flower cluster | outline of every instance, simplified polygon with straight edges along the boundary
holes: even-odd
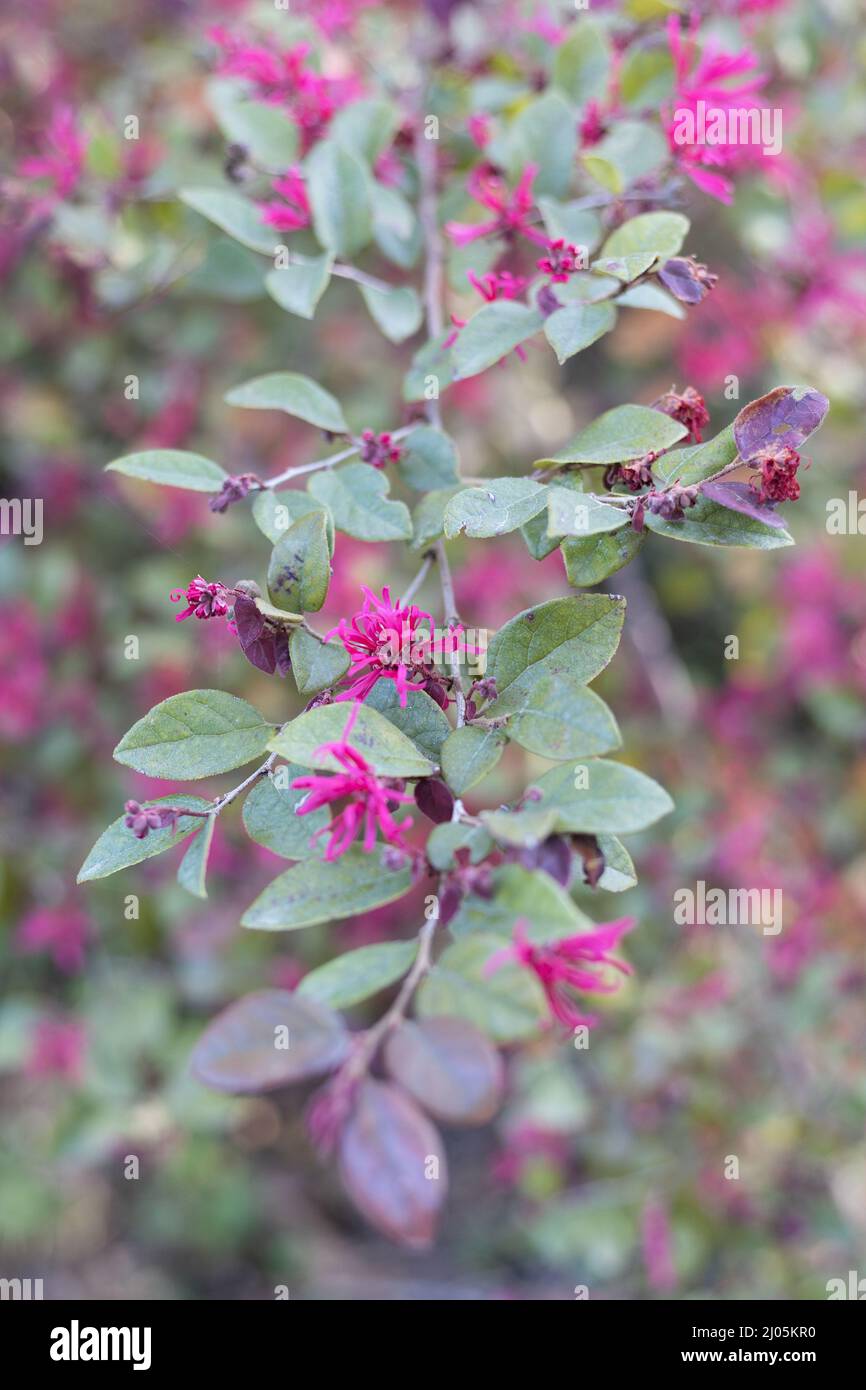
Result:
[[[686,426],[689,432],[689,438],[696,443],[702,443],[702,431],[709,422],[710,416],[703,398],[693,386],[686,386],[681,393],[677,392],[674,385],[670,390],[653,402],[653,408],[662,412]]]
[[[790,501],[798,500],[800,493],[800,486],[796,474],[801,462],[800,454],[790,446],[779,443],[772,443],[749,457],[747,466],[760,469],[760,480],[752,479],[751,486],[757,493],[759,503]]]
[[[180,622],[191,616],[203,620],[228,616],[230,608],[230,596],[225,586],[218,581],[208,582],[201,576],[197,576],[185,590],[172,591],[171,602],[187,602],[187,608],[176,616],[176,621]]]
[[[376,434],[372,429],[365,429],[362,433],[359,454],[361,460],[377,468],[384,468],[390,463],[397,463],[401,457],[402,451],[399,446],[394,444],[392,435],[389,431]]]
[[[413,604],[407,605],[392,601],[388,587],[383,588],[381,600],[365,585],[363,608],[349,620],[343,619],[326,636],[326,641],[335,636],[341,640],[350,657],[349,684],[336,698],[340,700],[363,700],[381,679],[393,680],[402,706],[405,707],[409,690],[424,690],[444,709],[449,702],[450,681],[435,668],[434,656],[466,651],[459,628],[453,628],[435,641],[432,616]]]

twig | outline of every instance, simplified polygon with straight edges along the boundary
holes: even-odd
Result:
[[[407,607],[423,583],[432,565],[436,561],[437,557],[434,550],[429,550],[424,554],[422,565],[399,601],[399,606],[403,608]]]
[[[263,489],[272,490],[295,477],[333,466],[348,459],[358,452],[362,446],[362,440],[353,440],[350,446],[336,453],[304,465],[290,467],[274,477],[263,480]],[[396,441],[405,437],[414,429],[415,425],[406,425],[392,432],[392,439]]]
[[[346,1064],[345,1079],[354,1081],[365,1074],[382,1042],[389,1032],[402,1022],[417,987],[432,965],[432,945],[438,923],[438,915],[426,919],[419,933],[415,959],[393,1003],[386,1012],[363,1036],[361,1044]]]

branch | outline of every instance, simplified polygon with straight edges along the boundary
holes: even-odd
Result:
[[[307,464],[288,468],[281,473],[263,481],[263,490],[272,490],[295,477],[333,466],[348,459],[358,452],[362,446],[362,441],[353,439],[350,446],[334,454]],[[392,439],[396,441],[405,437],[414,429],[415,425],[406,425],[392,432]]]

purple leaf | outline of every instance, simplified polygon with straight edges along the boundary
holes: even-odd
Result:
[[[235,1093],[258,1092],[332,1071],[346,1058],[349,1048],[348,1035],[340,1018],[320,1004],[285,990],[269,989],[250,994],[235,1002],[214,1019],[194,1048],[191,1063],[194,1074],[208,1087]]]
[[[692,263],[684,258],[673,258],[666,261],[657,272],[658,278],[663,284],[678,300],[690,304],[701,303],[707,291],[697,278]]]
[[[438,1214],[447,1192],[447,1168],[442,1140],[437,1130],[404,1091],[392,1084],[366,1079],[358,1088],[354,1109],[342,1132],[339,1148],[341,1178],[352,1201],[371,1224],[391,1239],[414,1249],[425,1249],[432,1243]]]
[[[740,456],[745,460],[769,445],[778,443],[796,449],[820,426],[828,410],[828,399],[813,388],[782,386],[771,391],[743,408],[735,419],[733,427],[734,436]]]
[[[474,1125],[488,1123],[500,1105],[504,1083],[504,1070],[500,1054],[490,1041],[471,1023],[458,1018],[442,1017],[419,1022],[404,1022],[389,1038],[385,1048],[384,1059],[387,1070],[434,1117],[447,1123]]]
[[[702,494],[711,501],[729,509],[743,514],[769,526],[780,527],[784,525],[783,518],[779,516],[773,505],[760,503],[754,490],[749,484],[739,483],[706,483],[701,488]]]
[[[269,674],[273,674],[276,668],[276,657],[274,636],[252,599],[240,595],[234,602],[234,618],[238,637],[243,653],[253,666]]]
[[[415,794],[416,804],[425,816],[436,824],[450,822],[454,805],[454,797],[444,782],[437,778],[425,778],[416,783]]]

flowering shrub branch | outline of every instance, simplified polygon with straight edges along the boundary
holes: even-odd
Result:
[[[227,621],[247,659],[262,672],[293,678],[300,706],[277,726],[246,702],[220,690],[193,690],[156,704],[118,743],[115,759],[145,775],[194,781],[258,762],[257,771],[212,803],[130,802],[87,857],[81,879],[101,877],[189,839],[186,880],[203,893],[213,820],[240,796],[249,836],[293,861],[245,911],[244,928],[284,932],[341,920],[429,888],[417,941],[387,941],[335,956],[290,991],[264,990],[228,1006],[195,1047],[194,1069],[209,1086],[240,1093],[327,1077],[308,1114],[314,1139],[337,1152],[345,1185],[360,1211],[394,1239],[420,1247],[431,1239],[446,1187],[443,1143],[433,1123],[485,1123],[503,1092],[499,1048],[553,1029],[590,1027],[582,996],[609,993],[629,967],[611,953],[634,919],[592,923],[570,890],[621,891],[637,881],[621,837],[653,826],[673,804],[652,778],[607,756],[621,745],[615,718],[590,685],[617,651],[626,603],[597,587],[626,565],[650,538],[769,550],[792,543],[776,506],[799,496],[800,448],[822,421],[828,403],[811,387],[781,386],[742,409],[730,427],[705,440],[710,414],[693,386],[606,411],[551,457],[527,462],[515,475],[467,480],[443,418],[441,396],[490,368],[518,372],[529,347],[544,341],[563,364],[614,329],[619,315],[650,309],[678,318],[712,291],[717,276],[683,250],[691,224],[668,207],[681,172],[710,196],[728,197],[738,152],[722,146],[712,171],[696,148],[674,143],[670,118],[636,121],[622,105],[614,55],[626,53],[634,31],[579,15],[559,36],[542,81],[527,58],[521,100],[470,110],[471,82],[423,16],[421,41],[432,51],[402,90],[367,90],[358,76],[324,77],[305,49],[219,31],[220,73],[213,106],[230,143],[226,188],[185,189],[184,204],[255,253],[273,259],[266,290],[285,311],[309,321],[333,276],[356,283],[372,320],[395,346],[422,335],[402,382],[407,421],[387,431],[351,427],[341,402],[321,383],[294,371],[275,371],[237,386],[226,399],[238,409],[280,410],[346,447],[264,479],[181,449],[148,449],[110,464],[120,474],[208,494],[214,513],[245,502],[274,547],[265,582],[197,578],[171,597],[187,605],[175,618]],[[485,656],[458,616],[448,543],[519,534],[535,560],[560,550],[569,591],[515,615],[495,632]],[[309,623],[329,594],[335,531],[363,542],[403,542],[423,559],[401,600],[364,588],[361,606],[323,634]],[[690,102],[724,73],[744,78],[738,96],[759,90],[752,59],[699,50],[696,24],[683,39],[677,16],[668,25],[677,93]],[[551,764],[512,805],[467,810],[463,800],[493,770],[510,742]],[[399,983],[395,1001],[369,1030],[351,1033],[341,1012]],[[465,130],[454,130],[429,70],[450,65],[466,101]],[[442,627],[413,601],[434,572],[441,590]],[[465,319],[459,302],[467,285],[483,302]],[[275,230],[301,239],[302,249],[274,245]],[[366,253],[391,277],[354,265]]]

